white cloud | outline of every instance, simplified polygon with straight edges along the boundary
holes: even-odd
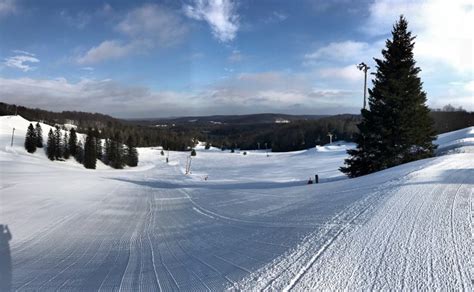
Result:
[[[186,105],[179,101],[186,102],[190,100],[183,94],[165,91],[161,92],[152,92],[148,89],[143,87],[123,86],[109,79],[101,80],[87,79],[83,79],[77,82],[72,82],[64,78],[48,79],[35,79],[29,78],[9,79],[0,77],[0,96],[2,96],[2,101],[9,103],[21,104],[26,106],[42,108],[59,111],[69,109],[99,112],[124,116],[143,116],[148,114],[152,116],[156,116],[153,112],[162,114],[171,109],[175,110]]]
[[[474,93],[474,80],[472,80],[468,82],[464,85],[464,89],[469,92]],[[474,100],[471,101],[474,103]]]
[[[272,24],[285,21],[288,17],[288,15],[282,12],[277,11],[273,11],[268,17],[263,20],[264,23],[268,24]]]
[[[370,60],[374,57],[379,57],[381,49],[380,45],[382,45],[379,41],[372,44],[365,42],[361,42],[348,40],[341,42],[332,42],[325,46],[319,48],[313,52],[309,53],[304,56],[307,64],[318,61],[329,61],[342,63],[343,62],[352,62],[357,63],[361,61],[365,61]]]
[[[155,46],[165,47],[173,45],[181,41],[188,31],[188,28],[184,24],[181,19],[174,11],[158,5],[152,4],[147,4],[129,12],[126,16],[117,26],[117,30],[133,39],[148,40]]]
[[[75,14],[71,14],[67,11],[63,9],[60,13],[60,15],[64,20],[67,24],[75,27],[79,29],[83,29],[90,23],[92,18],[90,14],[83,12],[79,12]]]
[[[90,72],[94,71],[94,68],[92,67],[83,67],[79,69]]]
[[[78,58],[77,61],[80,64],[91,64],[110,59],[115,59],[123,57],[129,54],[138,48],[135,43],[129,43],[123,44],[119,41],[113,40],[108,40],[103,42],[97,46],[92,48],[88,50],[86,54]]]
[[[187,26],[183,23],[180,17],[173,11],[158,5],[152,4],[147,4],[129,12],[116,26],[116,30],[125,36],[125,40],[106,40],[92,48],[76,59],[79,64],[91,64],[112,59],[118,59],[133,54],[140,54],[156,48],[170,47],[182,41],[188,30]]]
[[[17,79],[0,78],[0,95],[4,102],[59,111],[69,109],[107,113],[121,117],[143,117],[224,114],[236,114],[266,112],[308,113],[312,112],[321,113],[325,112],[334,113],[343,111],[356,112],[355,108],[348,105],[352,95],[349,91],[315,88],[308,76],[278,72],[263,72],[242,74],[226,78],[198,90],[185,92],[169,91],[153,91],[148,88],[139,86],[125,86],[111,80],[83,79],[77,82],[72,82],[64,78],[46,79],[21,78]]]
[[[34,58],[34,54],[29,53],[17,50],[13,51],[17,53],[21,52],[27,54],[13,56],[11,57],[5,58],[4,64],[8,67],[18,69],[24,72],[28,72],[37,68],[32,66],[28,63],[37,63],[41,61],[35,57]]]
[[[17,10],[16,1],[14,0],[0,0],[0,17],[6,15],[13,13]]]
[[[238,50],[233,50],[231,54],[228,58],[228,61],[235,63],[240,62],[245,59],[245,56]]]
[[[26,55],[33,56],[34,58],[35,54],[33,53],[32,53],[22,50],[12,50],[12,52],[16,54]]]
[[[233,40],[236,36],[239,26],[239,17],[237,13],[235,4],[229,0],[195,0],[192,5],[184,5],[183,9],[187,16],[193,19],[206,21],[210,26],[213,34],[220,42],[228,42]]]
[[[367,22],[361,29],[372,36],[381,36],[389,33],[393,24],[401,14],[405,15],[409,23],[409,28],[417,37],[414,52],[422,65],[433,66],[437,63],[450,66],[452,70],[462,73],[472,73],[474,61],[474,12],[472,0],[458,0],[452,1],[438,0],[422,1],[400,0],[378,0],[369,6],[370,15]]]
[[[362,82],[363,78],[363,73],[357,69],[356,64],[342,67],[332,67],[320,69],[318,71],[319,75],[323,78],[336,80],[344,82]]]

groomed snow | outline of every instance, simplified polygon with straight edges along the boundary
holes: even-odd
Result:
[[[266,154],[264,150],[233,153],[198,148],[196,157],[192,159],[192,175],[184,175],[187,153],[170,152],[170,163],[166,164],[158,148],[139,148],[140,163],[137,168],[114,170],[103,165],[97,170],[87,170],[72,160],[65,162],[49,162],[41,148],[34,154],[28,154],[23,148],[24,135],[29,122],[19,116],[0,117],[0,224],[9,224],[13,237],[10,246],[13,263],[11,288],[21,290],[121,290],[125,291],[152,290],[221,290],[228,288],[247,290],[304,290],[407,289],[472,290],[472,233],[474,169],[474,154],[467,151],[474,135],[474,127],[441,135],[439,149],[449,148],[451,154],[415,162],[356,179],[346,179],[338,170],[346,156],[345,150],[353,145],[346,143],[330,145],[304,151]],[[321,184],[306,185],[306,181],[318,172]],[[14,148],[10,147],[11,127],[17,128]],[[45,124],[42,130],[46,137],[48,129]]]

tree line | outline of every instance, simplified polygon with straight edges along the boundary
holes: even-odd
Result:
[[[45,152],[49,160],[66,160],[73,157],[77,162],[83,164],[85,168],[91,169],[95,169],[97,160],[101,160],[105,164],[117,169],[120,169],[126,166],[134,167],[138,165],[138,153],[136,147],[136,143],[131,135],[123,142],[123,136],[118,131],[114,134],[113,139],[107,138],[103,141],[100,137],[100,130],[89,128],[86,135],[85,142],[78,138],[77,132],[74,128],[61,130],[60,126],[56,126],[53,131],[52,127],[48,133]],[[39,148],[43,148],[43,132],[40,124],[37,122],[35,127],[31,122],[27,129],[24,145],[27,152],[34,153]]]

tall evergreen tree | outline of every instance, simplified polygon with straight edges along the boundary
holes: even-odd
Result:
[[[46,150],[48,158],[51,160],[55,160],[55,154],[56,152],[55,148],[56,144],[55,141],[55,137],[52,129],[50,129],[48,135],[47,146]]]
[[[71,154],[69,148],[69,136],[67,132],[66,131],[63,137],[63,153],[62,153],[64,158],[67,159],[69,158]]]
[[[26,150],[30,153],[34,153],[36,151],[37,147],[36,143],[37,139],[36,132],[32,124],[30,123],[27,129],[26,138],[25,136],[25,141],[24,145]]]
[[[84,149],[84,164],[85,168],[91,169],[95,169],[96,167],[96,143],[92,129],[89,128],[86,139]]]
[[[55,159],[58,160],[62,158],[63,147],[62,142],[62,134],[60,129],[57,125],[54,134],[54,138],[55,148],[54,146],[55,151],[54,156],[55,154]]]
[[[43,147],[43,135],[41,125],[37,122],[35,127],[36,135],[36,147],[41,148]]]
[[[386,48],[382,50],[383,59],[375,59],[377,71],[373,83],[373,89],[369,91],[369,110],[362,109],[362,121],[358,126],[360,133],[356,135],[355,140],[358,148],[347,151],[352,156],[345,161],[347,166],[340,169],[351,177],[359,176],[411,161],[432,156],[436,147],[432,142],[435,137],[434,131],[426,102],[426,94],[422,89],[422,83],[418,75],[421,70],[416,65],[413,55],[414,39],[408,29],[408,22],[401,15],[399,20],[394,26],[392,32],[392,40],[386,40]]]
[[[70,131],[70,133],[68,143],[68,149],[70,153],[71,156],[76,157],[77,151],[77,137],[76,132],[74,128],[73,127]]]
[[[126,164],[131,167],[134,167],[138,165],[138,153],[135,147],[135,143],[132,137],[133,136],[129,136],[127,140],[126,145],[125,156]]]

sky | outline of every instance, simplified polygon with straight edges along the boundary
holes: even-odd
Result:
[[[99,112],[122,118],[144,118],[199,115],[264,113],[319,114],[358,113],[363,103],[363,74],[355,65],[364,61],[375,71],[374,58],[379,58],[393,25],[401,14],[406,16],[411,32],[417,36],[414,52],[430,108],[440,108],[448,103],[474,112],[474,79],[473,75],[474,35],[474,9],[472,0],[435,0],[429,1],[391,0],[297,0],[293,1],[263,0],[164,0],[160,1],[44,0],[0,0],[0,101],[57,111],[68,110]]]

